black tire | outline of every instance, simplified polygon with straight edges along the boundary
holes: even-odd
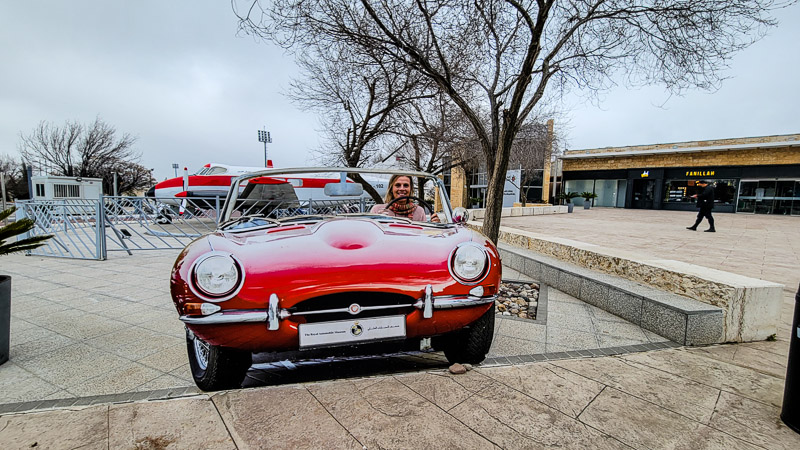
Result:
[[[218,390],[240,388],[248,369],[252,364],[252,353],[209,344],[187,330],[186,336],[188,357],[193,378],[197,386],[204,391],[214,391]]]
[[[459,363],[477,364],[483,361],[488,353],[492,343],[494,331],[495,313],[494,303],[481,317],[464,329],[456,331],[440,337],[434,348],[441,348],[444,352],[445,356],[450,364]]]

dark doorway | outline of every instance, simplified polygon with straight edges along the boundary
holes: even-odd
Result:
[[[649,179],[633,179],[633,194],[631,207],[638,209],[653,209],[655,196],[655,180]]]

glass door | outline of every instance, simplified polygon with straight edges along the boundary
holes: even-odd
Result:
[[[599,196],[595,200],[594,205],[602,207],[616,207],[617,201],[618,191],[617,193],[618,180],[595,180],[595,188],[594,192]]]
[[[655,180],[647,179],[635,179],[633,185],[633,194],[632,207],[639,209],[652,209],[654,205],[654,197]]]
[[[626,199],[627,187],[627,180],[618,180],[617,188],[616,207],[620,208],[624,208]]]
[[[795,216],[800,216],[800,180],[796,180],[794,185],[793,196],[793,200],[791,214]]]

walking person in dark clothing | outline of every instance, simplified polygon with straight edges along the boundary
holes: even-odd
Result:
[[[697,198],[697,206],[699,210],[695,224],[687,229],[692,230],[696,230],[704,217],[708,220],[709,228],[704,232],[715,232],[714,221],[711,213],[714,203],[714,190],[707,180],[697,181],[696,185],[704,189],[700,195],[692,195],[692,198]]]

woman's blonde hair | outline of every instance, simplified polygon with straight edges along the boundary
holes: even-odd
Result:
[[[394,200],[393,187],[397,179],[401,177],[405,177],[409,179],[410,188],[408,196],[414,196],[414,182],[411,176],[405,175],[395,174],[390,178],[387,191],[384,197],[385,204]]]

